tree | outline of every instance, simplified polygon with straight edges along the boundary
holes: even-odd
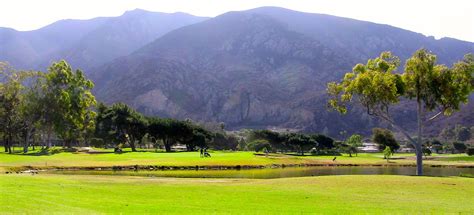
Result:
[[[454,149],[461,153],[464,153],[466,151],[467,147],[464,143],[460,142],[453,142],[452,144]]]
[[[176,121],[172,119],[150,118],[149,120],[148,129],[149,134],[156,140],[161,139],[165,147],[165,152],[170,152],[172,146],[175,142],[173,138],[174,138],[174,134],[172,132],[173,125]]]
[[[387,161],[388,163],[389,159],[393,153],[391,149],[389,148],[391,147],[386,146],[384,150],[383,149],[384,159],[388,160]]]
[[[252,132],[250,140],[251,141],[258,139],[261,139],[269,141],[268,142],[271,146],[272,150],[276,151],[279,150],[283,152],[284,151],[289,149],[290,147],[287,143],[287,135],[272,131],[268,130],[257,130]]]
[[[63,60],[52,64],[48,69],[48,72],[39,77],[36,84],[39,90],[38,101],[38,110],[41,114],[41,124],[47,132],[47,148],[51,147],[51,137],[54,132],[62,138],[66,147],[71,147],[71,142],[76,141],[80,138],[86,128],[90,126],[91,120],[95,115],[92,111],[92,107],[97,103],[91,91],[94,86],[93,82],[87,79],[81,70],[77,70],[73,71],[71,67],[66,61]]]
[[[425,123],[434,119],[443,114],[448,116],[459,109],[462,103],[467,103],[469,95],[473,91],[474,55],[469,55],[449,68],[443,65],[436,65],[436,56],[423,48],[414,53],[412,57],[407,60],[403,74],[395,73],[400,63],[400,59],[389,52],[384,52],[377,58],[368,60],[367,64],[357,64],[352,71],[346,74],[340,83],[332,82],[328,84],[328,93],[331,97],[329,103],[334,109],[342,113],[347,113],[347,104],[356,98],[360,104],[366,108],[368,114],[379,118],[387,122],[401,132],[411,143],[415,148],[417,164],[417,174],[422,176],[422,146],[423,128]],[[418,142],[411,136],[407,130],[399,125],[392,119],[389,108],[399,102],[402,97],[416,102]],[[440,111],[427,119],[426,114],[438,109]]]
[[[236,136],[231,134],[227,134],[224,132],[216,132],[212,141],[209,146],[217,150],[237,150],[238,144],[239,144],[239,140]]]
[[[318,143],[317,148],[319,150],[327,149],[331,149],[335,147],[334,144],[334,140],[331,138],[325,135],[321,134],[312,134],[311,137],[313,139]]]
[[[400,146],[399,144],[394,137],[391,131],[386,129],[378,128],[374,128],[373,130],[372,128],[373,137],[372,135],[372,140],[379,145],[379,149],[382,150],[384,150],[386,146],[390,147],[391,151],[394,152],[400,148]]]
[[[31,74],[27,72],[20,72],[14,70],[6,64],[0,62],[0,80],[3,80],[0,83],[0,125],[4,140],[5,152],[12,153],[11,147],[15,138],[17,138],[18,134],[21,132],[23,124],[22,125],[21,105],[24,99],[24,88],[23,81]]]
[[[471,133],[470,128],[464,126],[458,125],[456,125],[454,129],[455,134],[456,136],[456,140],[459,141],[466,141],[470,139],[471,137]]]
[[[434,138],[431,142],[431,145],[433,149],[434,149],[437,154],[438,152],[439,154],[440,150],[442,150],[442,145],[443,145],[439,140],[435,139]]]
[[[110,116],[113,124],[114,132],[113,132],[118,140],[124,143],[128,143],[133,151],[136,152],[135,142],[140,139],[146,134],[147,126],[147,121],[144,116],[128,106],[123,103],[116,103],[111,106]]]
[[[257,139],[258,140],[251,141],[248,145],[248,150],[255,150],[253,151],[257,152],[261,151],[265,149],[268,151],[272,150],[271,149],[271,146],[267,140]]]
[[[454,140],[456,137],[456,135],[453,128],[451,127],[446,127],[444,128],[443,128],[439,135],[439,137],[443,139],[446,142]]]
[[[119,141],[116,129],[116,127],[113,120],[114,113],[111,108],[107,107],[105,104],[101,103],[100,102],[97,106],[97,113],[95,121],[96,121],[94,132],[94,136],[101,139],[103,141],[103,145],[106,147],[110,144],[114,142],[118,142]]]
[[[310,136],[298,133],[289,133],[287,137],[287,141],[288,145],[292,146],[293,148],[303,156],[305,151],[309,151],[312,148],[317,146],[317,142],[310,137]]]
[[[31,87],[26,89],[23,101],[20,106],[22,122],[22,130],[21,134],[24,141],[23,146],[23,152],[26,153],[28,152],[28,148],[30,141],[34,136],[39,126],[38,123],[41,118],[41,113],[37,111],[40,109],[40,103],[38,95],[39,95],[39,90],[35,84]],[[37,77],[38,73],[33,73],[33,77]]]
[[[362,136],[357,134],[352,134],[345,142],[346,148],[346,152],[349,153],[350,157],[352,157],[352,153],[355,153],[357,157],[357,155],[358,149],[356,148],[362,146]]]

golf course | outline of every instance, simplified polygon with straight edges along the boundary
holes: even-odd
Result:
[[[133,214],[154,213],[179,214],[187,213],[200,214],[218,213],[247,214],[267,214],[324,213],[328,214],[355,213],[388,214],[425,213],[434,214],[468,214],[474,211],[474,180],[471,174],[441,177],[394,175],[376,172],[367,174],[363,171],[349,172],[348,175],[332,175],[308,176],[308,174],[281,174],[280,171],[291,172],[308,171],[309,166],[313,165],[323,169],[329,166],[334,169],[355,168],[361,170],[373,168],[399,168],[414,165],[414,154],[396,154],[388,163],[380,153],[362,153],[356,156],[341,155],[333,162],[334,156],[297,156],[282,154],[274,154],[264,155],[252,152],[233,152],[213,151],[210,158],[201,158],[198,152],[180,152],[168,153],[148,151],[116,153],[101,149],[93,152],[63,152],[55,154],[42,154],[38,151],[32,151],[27,154],[14,154],[0,153],[0,190],[2,194],[0,200],[4,205],[0,210],[0,214],[18,213],[33,214],[69,213],[74,214],[92,214],[115,213]],[[463,154],[440,155],[435,154],[426,159],[425,168],[442,169],[450,169],[472,172],[474,164],[473,158]],[[134,165],[168,167],[166,169],[123,171],[106,171],[102,168],[122,166],[126,167]],[[250,169],[214,170],[212,168],[230,168],[238,165]],[[259,178],[258,174],[268,175],[275,171],[279,173],[266,179]],[[235,177],[235,173],[240,172],[244,177]],[[187,169],[193,166],[201,166],[196,169]],[[248,170],[252,174],[244,174]]]

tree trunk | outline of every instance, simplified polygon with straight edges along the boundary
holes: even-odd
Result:
[[[27,132],[25,138],[23,148],[23,153],[27,153],[28,151],[29,142],[29,138],[31,134],[30,128],[29,130],[27,127]]]
[[[130,138],[129,140],[129,144],[131,148],[132,152],[136,152],[135,141],[135,139],[134,138]]]
[[[48,149],[52,147],[51,138],[52,132],[52,128],[48,128],[47,133],[46,149]]]
[[[6,135],[3,137],[3,141],[4,147],[5,152],[8,152],[8,145]]]
[[[171,145],[167,139],[165,139],[167,138],[163,139],[164,147],[165,145],[165,150],[166,152],[170,152],[171,150]]]
[[[418,135],[417,144],[413,145],[415,146],[416,158],[417,166],[417,170],[416,174],[419,176],[421,176],[423,175],[422,152],[422,135],[424,115],[423,108],[422,104],[420,100],[418,100],[417,105],[417,117]]]
[[[10,154],[12,153],[12,149],[11,147],[12,145],[12,141],[11,134],[9,134],[7,139],[6,146],[7,146],[6,148],[8,153]]]
[[[166,152],[170,152],[171,150],[171,145],[167,144],[165,144],[165,150]]]

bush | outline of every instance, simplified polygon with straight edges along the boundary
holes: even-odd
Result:
[[[105,145],[103,139],[99,138],[91,138],[90,140],[90,144],[91,146],[99,148],[100,147],[104,147]]]
[[[466,151],[467,147],[464,143],[460,142],[453,142],[453,145],[454,149],[461,153],[464,153]]]
[[[474,155],[474,148],[468,148],[466,151],[467,155],[472,156]]]
[[[425,158],[427,156],[431,156],[432,152],[429,148],[425,147],[422,149],[423,156],[424,154]]]
[[[257,152],[264,150],[265,148],[269,151],[271,151],[271,145],[267,142],[269,141],[263,140],[257,140],[250,142],[247,146],[249,150],[253,150]]]

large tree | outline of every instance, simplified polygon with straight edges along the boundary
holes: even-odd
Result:
[[[140,139],[146,134],[147,126],[148,121],[142,114],[136,111],[125,104],[121,103],[118,103],[111,106],[110,115],[115,130],[114,132],[118,137],[116,138],[124,142],[128,142],[132,150],[132,151],[136,151],[135,142]]]
[[[5,63],[0,63],[0,128],[3,134],[3,140],[5,148],[5,152],[12,153],[11,147],[15,138],[17,137],[21,130],[22,123],[21,114],[21,103],[24,97],[24,92],[23,94],[24,87],[23,82],[28,73],[23,72],[19,72],[14,70]]]
[[[51,65],[48,69],[48,73],[46,73],[38,79],[37,84],[39,88],[39,110],[42,114],[41,123],[47,134],[47,147],[51,147],[51,139],[53,132],[63,139],[66,145],[70,147],[71,142],[78,140],[90,124],[95,115],[91,109],[96,103],[95,98],[91,92],[93,86],[93,82],[87,79],[81,70],[77,70],[73,71],[72,67],[65,61],[63,60]]]
[[[444,65],[436,65],[436,56],[424,49],[419,49],[406,62],[404,71],[400,74],[396,73],[400,60],[389,52],[384,52],[377,58],[368,60],[367,64],[357,64],[352,71],[346,74],[340,83],[332,82],[328,84],[328,92],[331,97],[329,104],[341,113],[347,113],[347,104],[355,99],[367,109],[368,114],[375,116],[389,123],[403,134],[409,140],[416,150],[417,174],[422,176],[422,147],[423,127],[425,123],[443,114],[448,115],[459,109],[461,104],[468,102],[468,98],[473,89],[474,55],[466,55],[464,59],[456,63],[450,68]],[[418,138],[414,139],[407,130],[396,123],[391,116],[389,108],[399,102],[403,98],[415,101],[417,113],[417,128]],[[429,118],[425,116],[434,111],[440,111]]]

